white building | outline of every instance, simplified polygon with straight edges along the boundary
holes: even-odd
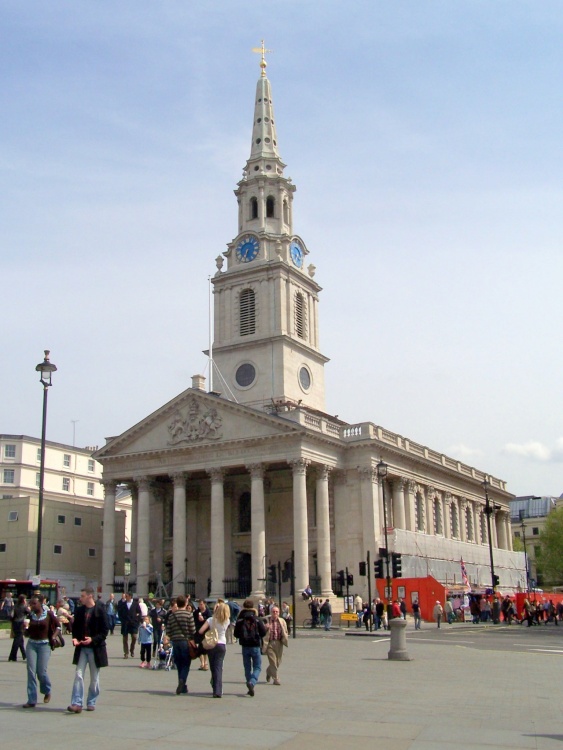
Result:
[[[104,497],[102,483],[102,467],[92,456],[94,448],[81,448],[46,440],[41,562],[41,577],[58,580],[70,595],[75,595],[85,583],[101,586],[102,534]],[[0,434],[0,578],[28,579],[35,573],[38,518],[38,505],[41,452],[41,440],[23,435]],[[123,574],[126,510],[118,505],[116,510],[117,526],[115,568],[116,575]]]
[[[321,595],[332,596],[335,572],[348,566],[353,572],[369,550],[374,561],[384,546],[384,516],[387,520],[389,551],[402,554],[403,577],[433,575],[441,581],[460,581],[460,558],[465,561],[470,580],[482,586],[491,582],[483,486],[487,474],[368,421],[353,425],[325,413],[324,367],[328,360],[320,349],[320,291],[307,245],[294,229],[292,208],[295,186],[285,172],[278,146],[271,90],[262,59],[254,110],[250,156],[236,190],[239,220],[227,251],[216,259],[214,294],[213,392],[206,392],[203,376],[195,376],[191,387],[100,449],[94,456],[103,464],[106,483],[106,518],[113,518],[116,484],[126,482],[133,490],[132,571],[139,592],[146,595],[149,579],[171,562],[175,591],[181,591],[185,573],[198,581],[197,592],[204,595],[210,578],[210,596],[224,596],[234,580],[248,580],[253,596],[263,596],[267,565],[288,559],[295,552],[296,587],[304,588],[314,576]],[[523,554],[512,552],[508,503],[511,496],[502,480],[489,476],[489,496],[496,510],[491,524],[497,574],[503,590],[525,585]],[[108,521],[104,527],[104,581],[108,578],[115,553],[113,528]],[[388,464],[388,476],[382,484],[375,470],[381,458]],[[366,596],[367,580],[353,587]]]

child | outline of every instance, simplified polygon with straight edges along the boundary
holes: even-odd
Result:
[[[150,668],[152,646],[153,634],[153,628],[149,616],[144,616],[139,631],[139,640],[141,647],[140,655],[141,661],[140,668]]]

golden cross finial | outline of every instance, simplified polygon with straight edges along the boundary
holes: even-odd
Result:
[[[267,64],[264,56],[268,53],[272,53],[273,51],[269,49],[265,49],[264,40],[262,40],[261,46],[259,49],[258,47],[252,48],[253,52],[261,54],[262,58],[261,59],[260,66],[262,70],[261,75],[262,77],[266,77],[266,73],[265,71]]]

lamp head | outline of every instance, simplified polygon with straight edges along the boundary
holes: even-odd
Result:
[[[388,470],[388,466],[381,458],[380,460],[376,467],[377,473],[377,475],[379,479],[383,479],[387,476]]]
[[[57,371],[57,366],[50,362],[49,358],[50,352],[49,350],[44,350],[44,361],[38,364],[35,369],[42,374],[40,376],[40,382],[45,386],[43,387],[48,387],[52,385],[51,378],[53,372]]]

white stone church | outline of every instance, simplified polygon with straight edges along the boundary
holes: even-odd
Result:
[[[112,590],[116,545],[114,513],[117,484],[128,484],[132,491],[132,527],[131,576],[142,596],[157,573],[170,572],[172,593],[183,593],[186,578],[195,580],[198,595],[223,596],[233,579],[246,580],[253,597],[264,596],[267,567],[295,555],[295,578],[298,591],[312,582],[323,597],[333,595],[336,572],[347,567],[355,574],[354,591],[367,596],[367,578],[358,578],[358,561],[377,560],[387,532],[389,552],[402,554],[402,576],[433,576],[443,582],[461,582],[460,559],[464,560],[471,583],[490,586],[491,577],[483,481],[487,478],[494,511],[491,522],[495,567],[503,591],[526,585],[522,556],[512,550],[506,483],[368,421],[352,425],[325,412],[324,368],[329,359],[320,351],[320,291],[306,244],[294,230],[292,208],[295,186],[285,173],[278,146],[271,90],[263,54],[257,83],[250,156],[235,192],[238,203],[238,226],[226,252],[215,261],[214,296],[213,390],[207,392],[203,376],[194,376],[191,387],[108,443],[93,456],[103,464],[105,499],[102,576],[104,591]],[[382,459],[388,466],[387,477],[381,481],[375,468]],[[287,582],[282,595],[290,595]]]

